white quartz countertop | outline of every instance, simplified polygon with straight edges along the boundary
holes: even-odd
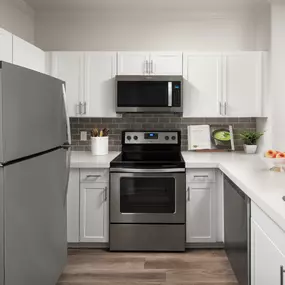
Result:
[[[108,155],[100,156],[94,156],[89,152],[73,151],[71,157],[71,168],[108,168],[110,167],[110,163],[114,158],[120,154],[120,152],[111,152],[110,151]]]
[[[282,198],[285,194],[285,173],[277,173],[269,171],[268,167],[259,155],[247,155],[243,153],[206,153],[182,152],[186,164],[186,168],[218,168],[225,174],[239,187],[269,216],[285,231],[285,202]],[[120,152],[111,152],[105,156],[92,156],[90,152],[73,152],[71,159],[71,168],[110,168],[110,163]]]

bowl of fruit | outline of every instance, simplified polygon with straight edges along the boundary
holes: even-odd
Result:
[[[268,150],[265,154],[263,158],[265,162],[268,166],[271,169],[275,167],[278,167],[284,169],[285,167],[285,152],[282,152],[274,150]]]

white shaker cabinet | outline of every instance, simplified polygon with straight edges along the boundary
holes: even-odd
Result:
[[[252,201],[251,206],[251,211],[252,215],[251,220],[251,285],[280,285],[284,284],[285,278],[285,232],[276,224],[257,206]]]
[[[187,210],[186,219],[186,243],[213,243],[217,241],[217,215],[216,210],[217,202],[217,198],[215,178],[215,169],[194,169],[192,170],[187,170],[186,200],[187,201],[186,212]]]
[[[222,58],[220,54],[199,54],[185,53],[184,56],[183,75],[184,79],[183,86],[183,104],[184,108],[183,115],[185,117],[217,117],[221,116],[222,86],[221,75],[222,77]]]
[[[109,210],[108,203],[109,205],[108,192],[108,183],[81,183],[80,188],[80,242],[108,242],[109,238]]]
[[[152,52],[150,55],[150,74],[153,75],[182,75],[183,65],[182,53],[180,52]]]
[[[116,53],[112,52],[91,52],[85,54],[85,82],[84,105],[84,116],[89,117],[116,117],[117,115],[115,109],[115,88],[116,64]]]
[[[147,52],[119,52],[118,55],[118,75],[144,75],[149,74],[149,53]]]
[[[182,67],[183,61],[181,52],[118,52],[118,75],[182,75]]]
[[[79,214],[80,216],[79,209],[80,193],[79,188],[80,184],[79,179],[79,169],[71,169],[70,172],[69,184],[68,188],[67,201],[67,241],[70,243],[78,243],[79,241]]]
[[[184,108],[183,117],[258,117],[262,116],[262,105],[263,87],[264,85],[262,76],[264,72],[264,52],[238,52],[236,53],[211,54],[205,53],[184,53],[184,65],[183,70],[184,84],[183,89],[184,97]]]
[[[53,52],[51,55],[51,64],[50,71],[51,75],[60,79],[66,82],[66,87],[68,111],[70,117],[116,117],[117,115],[115,111],[115,91],[116,61],[116,53],[112,52],[91,52],[87,53],[81,52]]]
[[[255,249],[254,257],[254,265],[252,268],[252,285],[281,285],[281,275],[284,274],[284,281],[285,279],[285,273],[281,272],[283,265],[285,271],[285,257],[274,243],[261,228],[258,224],[252,221],[251,227],[253,237],[252,237]]]
[[[186,226],[187,230],[186,238],[186,242],[191,243],[199,243],[216,242],[216,228],[215,205],[215,188],[213,183],[201,183],[193,184],[187,184],[187,222]]]
[[[15,64],[36,71],[43,73],[45,73],[46,69],[46,56],[45,52],[33,45],[16,36],[13,36],[13,64]]]
[[[263,68],[262,61],[263,63],[263,56],[262,52],[243,52],[239,53],[228,54],[223,57],[223,99],[222,103],[223,107],[223,115],[233,117],[258,117],[262,115],[262,88],[263,84],[262,80]]]
[[[70,117],[75,117],[80,116],[83,109],[83,105],[84,97],[83,99],[84,89],[84,80],[83,76],[84,70],[84,54],[80,52],[53,52],[51,55],[51,75],[62,80],[66,82],[67,105],[68,109],[68,113]]]
[[[12,34],[5,30],[0,28],[0,61],[4,61],[10,63],[14,62],[13,61],[13,38]]]

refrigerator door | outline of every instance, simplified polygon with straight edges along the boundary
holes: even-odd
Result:
[[[66,196],[68,168],[66,164],[67,160],[68,151],[62,149],[55,151],[10,165],[4,167],[4,186],[5,222],[5,285],[32,285],[36,284],[47,285],[56,284],[65,265],[67,260],[67,229]]]
[[[0,167],[0,285],[4,285],[4,212],[3,185],[3,167]]]
[[[0,62],[0,162],[4,163],[21,158],[52,149],[67,143],[67,127],[63,91],[63,82],[59,80],[49,76],[27,69],[6,63]]]

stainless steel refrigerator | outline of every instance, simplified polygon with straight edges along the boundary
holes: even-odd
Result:
[[[66,200],[69,172],[70,150],[70,133],[69,122],[66,110],[65,86],[64,82],[46,75],[0,61],[0,206],[0,285],[52,285],[56,283],[66,263],[67,257]]]

